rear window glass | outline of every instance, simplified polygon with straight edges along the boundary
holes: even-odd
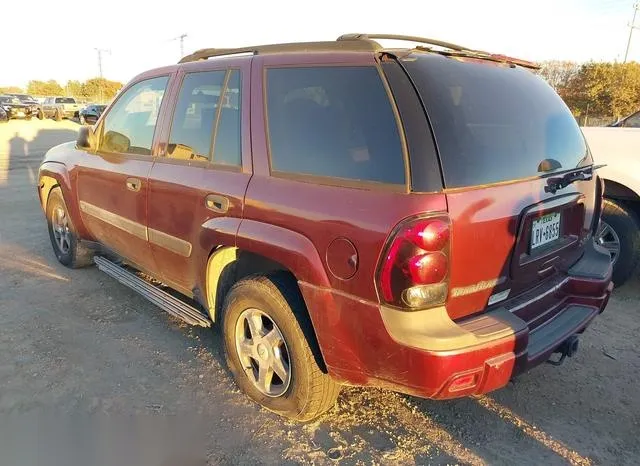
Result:
[[[355,67],[337,66],[320,67],[272,68],[267,70],[267,107],[270,145],[271,167],[273,171],[394,184],[405,184],[405,173],[402,146],[396,119],[378,71],[374,66]]]
[[[436,55],[423,55],[407,59],[403,63],[414,81],[423,100],[432,125],[440,155],[446,187],[451,188],[495,183],[576,168],[589,162],[586,145],[576,121],[560,97],[542,79],[525,69],[484,63],[460,61]]]
[[[56,98],[54,103],[70,104],[74,104],[76,103],[74,98]]]

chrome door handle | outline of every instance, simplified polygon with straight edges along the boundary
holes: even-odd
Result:
[[[141,186],[141,182],[139,179],[135,178],[127,178],[126,183],[127,188],[131,191],[137,192],[140,191]]]
[[[205,199],[205,204],[206,208],[213,211],[217,213],[226,213],[229,208],[229,199],[225,196],[214,194],[208,194]]]

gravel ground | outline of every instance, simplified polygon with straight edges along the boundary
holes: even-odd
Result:
[[[44,121],[13,121],[0,128],[0,465],[107,464],[192,465],[211,464],[578,464],[637,464],[640,451],[639,353],[640,277],[616,290],[605,313],[598,318],[581,339],[581,351],[560,368],[543,365],[489,396],[445,402],[434,402],[374,389],[344,388],[336,408],[315,423],[297,426],[259,408],[238,392],[224,365],[219,336],[213,331],[187,327],[94,268],[69,270],[55,262],[35,189],[38,162],[48,147],[75,138],[77,123]]]

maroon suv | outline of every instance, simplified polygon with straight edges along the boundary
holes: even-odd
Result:
[[[184,58],[179,64],[149,71],[132,79],[93,127],[82,127],[78,141],[51,148],[40,168],[38,191],[57,260],[74,268],[94,261],[99,268],[179,318],[197,326],[220,322],[230,369],[242,390],[268,409],[298,420],[310,420],[333,406],[342,384],[378,386],[423,397],[444,399],[483,393],[502,387],[514,376],[550,358],[557,362],[577,351],[577,337],[604,308],[611,292],[609,255],[592,240],[600,219],[602,191],[588,147],[572,115],[557,94],[531,71],[532,63],[428,39],[355,34],[330,42],[270,45],[237,49],[204,49]],[[374,39],[404,39],[421,45],[405,49],[386,49]]]

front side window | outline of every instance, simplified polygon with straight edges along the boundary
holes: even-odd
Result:
[[[319,67],[273,68],[267,69],[267,107],[271,164],[271,172],[310,175],[400,185],[405,185],[405,166],[399,128],[388,96],[377,68],[373,66],[317,66]]]
[[[241,162],[240,141],[240,74],[238,70],[221,71],[216,71],[189,73],[185,76],[174,113],[168,147],[168,157],[191,160],[209,160],[219,164],[239,166]]]
[[[146,80],[135,84],[120,96],[105,118],[99,150],[108,152],[127,153],[145,155],[151,155],[152,143],[160,107],[169,78],[165,76]]]

